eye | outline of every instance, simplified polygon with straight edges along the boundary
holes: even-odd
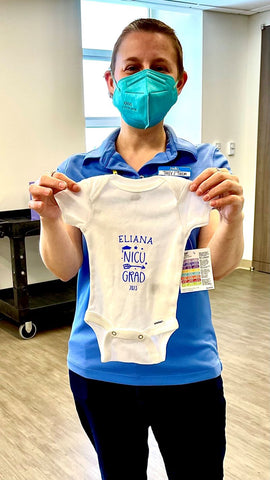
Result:
[[[168,68],[164,65],[157,65],[150,68],[152,69],[159,72],[168,72]]]
[[[139,71],[139,66],[137,65],[127,65],[124,70],[125,72],[133,74],[131,73],[135,73]]]

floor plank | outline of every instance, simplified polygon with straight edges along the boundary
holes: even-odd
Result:
[[[238,269],[220,282],[216,282],[216,289],[211,294],[212,312],[218,340],[220,354],[224,367],[223,376],[227,401],[227,451],[225,464],[227,480],[270,480],[270,426],[269,422],[270,400],[269,362],[270,356],[270,275],[258,272]]]
[[[26,341],[20,339],[17,327],[3,318],[0,322],[0,346],[1,350],[0,365],[0,480],[91,480],[101,480],[94,451],[79,424],[69,388],[66,364],[67,344],[71,326],[40,331],[33,339]],[[270,286],[270,275],[238,269],[223,280],[216,283],[216,288],[211,294],[213,318],[224,368],[223,374],[227,404],[227,447],[225,480],[270,480],[269,416],[270,394],[269,390]],[[167,480],[162,460],[151,431],[149,438],[150,450],[148,474],[149,480]]]

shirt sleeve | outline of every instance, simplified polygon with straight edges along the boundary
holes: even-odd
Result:
[[[65,223],[80,228],[83,232],[89,222],[91,214],[91,203],[89,197],[88,186],[86,182],[83,181],[78,183],[82,189],[78,192],[72,192],[68,189],[60,192],[55,195],[55,198],[61,210]]]
[[[217,168],[227,168],[231,174],[232,172],[232,171],[227,158],[216,148],[215,149],[213,155],[213,160],[212,165]]]
[[[195,192],[190,192],[187,185],[185,192],[179,203],[180,213],[181,218],[184,225],[186,225],[188,231],[191,231],[193,228],[207,225],[209,223],[209,219],[211,208],[208,202],[205,202],[202,198],[197,196]]]

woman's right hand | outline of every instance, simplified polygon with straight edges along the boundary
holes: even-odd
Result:
[[[62,173],[56,172],[52,176],[46,175],[42,175],[35,183],[30,185],[29,189],[32,199],[29,203],[29,208],[33,209],[39,214],[41,218],[53,219],[57,219],[61,216],[61,212],[59,207],[54,197],[55,194],[63,190],[68,189],[74,192],[80,191],[80,186],[75,182]]]

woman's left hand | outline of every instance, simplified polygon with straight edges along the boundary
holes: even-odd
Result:
[[[190,190],[196,193],[197,195],[202,197],[204,201],[208,201],[211,206],[219,211],[222,218],[228,224],[233,223],[241,218],[242,218],[242,211],[244,202],[243,193],[243,189],[239,182],[238,177],[233,175],[225,168],[219,168],[212,167],[205,170],[193,180],[190,186]]]

